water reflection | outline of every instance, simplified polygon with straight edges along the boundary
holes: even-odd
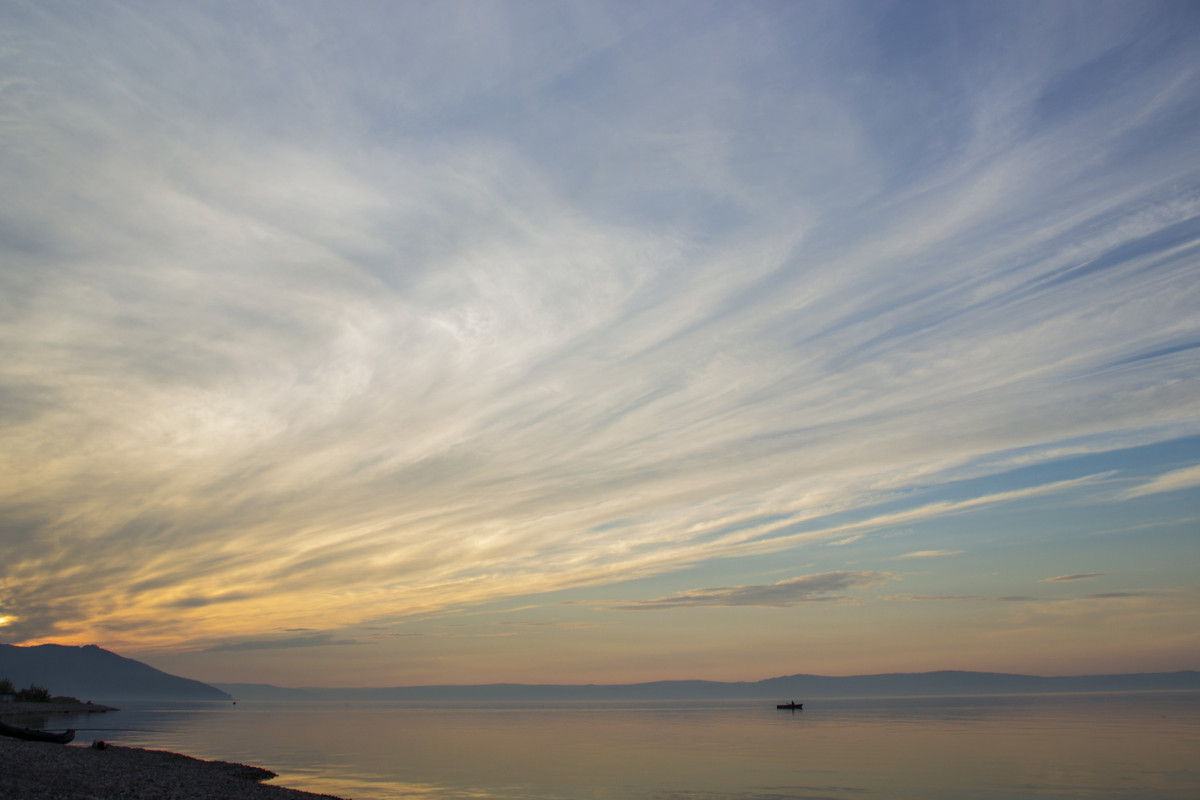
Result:
[[[241,704],[183,709],[127,709],[103,721],[114,729],[98,738],[263,766],[280,773],[279,784],[363,800],[391,798],[487,798],[707,800],[711,798],[944,798],[973,797],[1193,798],[1200,795],[1200,776],[1192,762],[1200,746],[1200,694],[1067,697],[808,701],[803,712],[777,711],[771,703],[490,705],[477,707],[445,705]]]

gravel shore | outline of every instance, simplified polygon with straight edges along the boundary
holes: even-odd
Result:
[[[275,776],[271,771],[255,767],[218,761],[205,761],[174,753],[108,745],[105,749],[0,739],[0,800],[314,800],[331,797],[259,783]]]
[[[274,772],[256,767],[217,761],[205,761],[170,752],[107,745],[103,748],[24,741],[0,736],[0,800],[313,800],[332,797],[260,783],[276,776]],[[52,720],[55,715],[108,712],[116,708],[64,699],[48,703],[6,703],[0,706],[0,716],[15,726],[31,725],[57,729]]]

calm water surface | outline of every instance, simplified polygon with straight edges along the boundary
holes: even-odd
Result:
[[[326,703],[207,705],[172,708],[131,707],[117,713],[78,719],[80,743],[99,738],[128,745],[173,750],[204,758],[252,763],[278,772],[281,785],[361,800],[400,798],[506,800],[716,800],[848,800],[854,798],[1199,798],[1200,789],[1200,693],[1020,697],[811,700],[801,712],[776,711],[772,704],[749,701],[693,703],[588,703],[451,705]]]

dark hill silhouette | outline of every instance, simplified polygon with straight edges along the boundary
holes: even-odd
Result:
[[[50,644],[28,647],[0,644],[0,678],[9,678],[18,689],[33,684],[48,688],[55,695],[104,702],[127,700],[230,700],[225,692],[201,682],[172,675],[135,660],[123,657],[94,645],[79,647]]]
[[[1047,677],[1015,674],[950,671],[838,677],[799,674],[751,682],[669,681],[619,685],[539,685],[509,684],[425,686],[349,689],[309,688],[291,689],[262,684],[221,684],[221,688],[236,697],[249,700],[434,701],[665,700],[788,699],[1019,694],[1138,691],[1200,691],[1200,671],[1114,675]]]

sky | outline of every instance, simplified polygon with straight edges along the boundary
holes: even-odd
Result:
[[[617,2],[550,0],[411,2],[0,0],[0,642],[96,644],[192,679],[300,686],[623,682],[970,669],[1053,675],[1200,669],[1200,5],[1193,2]]]

